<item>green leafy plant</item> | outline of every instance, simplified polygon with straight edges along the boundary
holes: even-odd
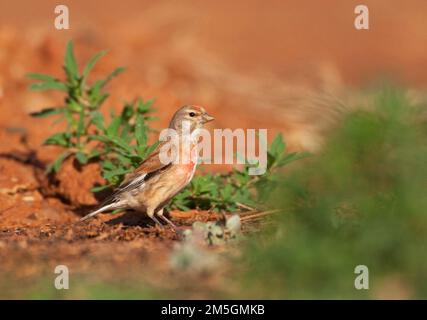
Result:
[[[51,76],[37,73],[30,73],[27,77],[39,81],[30,85],[29,90],[59,90],[66,94],[63,107],[47,108],[31,114],[35,117],[60,116],[55,122],[66,121],[66,131],[53,134],[45,140],[44,145],[55,145],[65,148],[64,152],[48,167],[47,172],[57,172],[66,158],[73,156],[82,166],[93,160],[101,160],[102,175],[108,181],[109,185],[118,185],[127,172],[138,165],[157,145],[147,145],[149,128],[146,122],[153,119],[149,115],[152,111],[153,100],[144,101],[139,99],[132,103],[125,103],[122,111],[118,114],[111,110],[109,124],[99,109],[110,95],[104,89],[107,83],[124,71],[123,67],[116,68],[104,79],[95,80],[90,86],[88,82],[88,78],[91,71],[99,59],[105,55],[106,51],[102,51],[96,54],[89,60],[80,74],[75,57],[72,42],[68,42],[64,62],[65,80],[62,81]],[[95,187],[93,191],[99,191],[107,186]]]

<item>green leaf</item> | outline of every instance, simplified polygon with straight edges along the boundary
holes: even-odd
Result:
[[[278,165],[281,166],[287,165],[288,164],[294,161],[299,160],[310,156],[312,155],[308,152],[303,152],[299,153],[295,152],[294,153],[290,153],[288,154],[278,161]]]
[[[140,97],[137,101],[137,111],[140,113],[144,114],[148,113],[152,111],[152,106],[155,101],[155,99],[152,99],[148,100],[144,103],[142,99]]]
[[[101,106],[104,102],[110,95],[111,94],[105,93],[103,94],[102,94],[98,100],[96,102],[97,107]]]
[[[114,117],[107,128],[106,133],[109,137],[114,137],[118,135],[118,130],[120,126],[121,120],[119,117]]]
[[[57,133],[52,135],[45,140],[43,144],[46,145],[57,145],[61,146],[66,147],[69,145],[69,139],[70,137],[68,133]]]
[[[147,143],[147,128],[144,122],[144,120],[140,114],[138,114],[136,118],[135,131],[135,135],[137,142],[137,143],[140,148],[141,146],[145,147]]]
[[[90,140],[94,140],[104,142],[110,142],[114,145],[122,149],[128,153],[131,154],[133,153],[133,148],[120,138],[118,137],[114,137],[99,135],[92,135],[88,138],[90,138]]]
[[[94,101],[96,101],[100,98],[101,94],[101,90],[103,81],[101,80],[96,80],[93,84],[89,90],[89,93],[91,97]]]
[[[52,164],[48,166],[46,171],[47,173],[54,172],[58,172],[63,162],[67,157],[71,155],[71,152],[67,151],[63,153],[52,163]]]
[[[85,153],[79,151],[79,152],[76,153],[76,158],[80,164],[86,164],[88,162],[88,158]]]
[[[91,192],[96,193],[107,189],[110,188],[110,185],[99,185],[101,186],[96,186],[92,188],[91,187]]]
[[[64,112],[66,120],[67,120],[67,130],[70,130],[73,125],[74,127],[75,121],[73,117],[72,112],[70,109],[70,108],[65,108],[65,112]]]
[[[277,135],[276,136],[271,145],[271,146],[270,150],[273,156],[276,157],[280,155],[285,151],[286,145],[284,142],[282,134],[281,133]]]
[[[52,76],[44,74],[36,73],[28,73],[26,76],[31,79],[32,79],[38,80],[51,82],[56,81],[60,81],[58,80]]]
[[[68,88],[67,87],[64,83],[54,80],[55,81],[50,81],[35,83],[32,84],[27,88],[32,91],[53,90],[58,90],[66,92],[68,92]]]
[[[79,102],[74,99],[68,99],[67,104],[67,109],[71,111],[71,112],[80,113],[83,109],[84,107]]]
[[[109,160],[104,160],[101,165],[104,170],[112,170],[114,168],[114,164]]]
[[[101,89],[103,87],[110,81],[115,77],[122,73],[126,68],[124,67],[119,67],[112,71],[104,80],[102,80],[99,84]]]
[[[53,122],[52,124],[54,125],[63,121],[66,117],[67,116],[63,115],[59,117],[54,121]],[[64,113],[66,112],[65,110]]]
[[[134,112],[133,107],[131,104],[126,104],[123,109],[120,116],[122,121],[122,122],[129,121],[129,119],[133,116]]]
[[[117,158],[122,165],[129,166],[131,164],[131,160],[130,157],[122,155],[123,154],[119,154],[117,157]]]
[[[30,113],[31,116],[34,117],[41,117],[39,118],[46,117],[52,115],[60,114],[64,112],[64,108],[45,108],[47,109],[42,109],[42,110]]]
[[[91,112],[89,116],[90,116],[91,121],[97,128],[103,132],[105,130],[104,127],[104,119],[103,114],[97,111],[92,111],[94,112]]]
[[[129,122],[125,122],[121,127],[121,131],[120,136],[126,143],[130,144],[132,140],[134,137],[133,127]]]
[[[78,121],[76,134],[78,142],[79,141],[80,141],[81,136],[84,134],[85,128],[84,119],[85,121],[85,115],[84,110],[82,107],[79,114],[79,119]]]
[[[92,149],[89,154],[88,157],[88,159],[91,159],[96,158],[100,156],[101,156],[102,152],[96,149]]]
[[[126,174],[127,173],[131,170],[130,169],[118,168],[117,169],[110,171],[108,171],[104,172],[103,177],[108,180],[114,177]]]
[[[179,203],[177,203],[175,204],[177,208],[183,211],[189,211],[190,209],[189,207],[185,206],[186,205]]]
[[[104,50],[99,52],[98,53],[91,57],[85,66],[82,74],[83,78],[82,82],[84,83],[85,82],[87,77],[94,66],[100,58],[104,56],[107,52],[108,51]]]
[[[232,195],[233,187],[229,184],[228,183],[225,187],[220,190],[221,196],[222,196],[224,200],[228,200],[231,196]]]
[[[67,43],[64,62],[64,66],[70,79],[68,80],[77,80],[79,76],[78,72],[78,68],[76,60],[74,54],[73,44],[71,40]]]
[[[144,158],[146,157],[156,149],[160,143],[160,141],[156,141],[156,142],[149,146],[149,147],[143,149],[145,149],[143,154],[140,155]]]

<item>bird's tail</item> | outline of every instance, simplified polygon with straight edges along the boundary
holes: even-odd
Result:
[[[107,211],[116,209],[120,208],[120,207],[119,203],[115,202],[108,204],[103,206],[81,218],[80,221],[84,221],[95,216],[100,213]]]

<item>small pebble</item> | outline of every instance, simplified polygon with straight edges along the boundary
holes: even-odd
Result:
[[[34,202],[34,200],[35,200],[33,196],[25,196],[21,199],[25,202]]]

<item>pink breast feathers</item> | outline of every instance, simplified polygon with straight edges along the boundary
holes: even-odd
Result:
[[[190,161],[185,165],[188,173],[187,178],[187,183],[191,180],[195,172],[196,167],[198,162],[198,150],[197,145],[193,145],[191,150],[191,154]]]

